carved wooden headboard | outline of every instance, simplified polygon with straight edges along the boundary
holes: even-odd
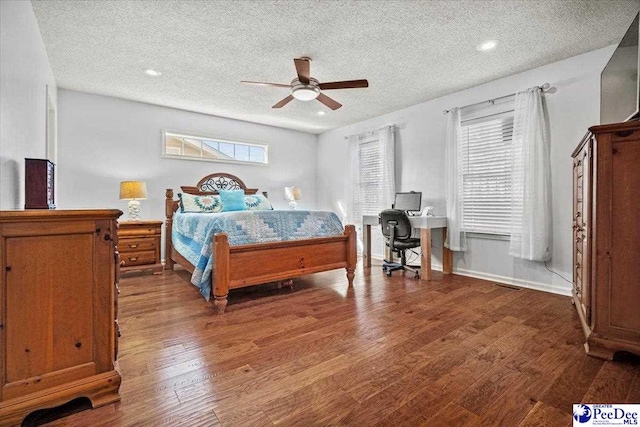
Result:
[[[200,195],[208,195],[217,194],[221,190],[244,190],[245,194],[256,194],[258,190],[256,189],[249,189],[240,178],[230,174],[224,173],[215,173],[206,176],[200,180],[196,186],[181,186],[182,191],[186,193]]]

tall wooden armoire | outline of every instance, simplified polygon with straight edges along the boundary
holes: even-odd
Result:
[[[640,121],[591,127],[572,155],[573,159],[574,189],[573,227],[574,247],[573,296],[586,338],[585,348],[588,354],[611,360],[617,351],[626,351],[640,355]]]

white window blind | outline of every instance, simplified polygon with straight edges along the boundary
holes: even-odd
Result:
[[[462,175],[461,183],[463,195],[463,227],[465,231],[489,234],[509,235],[511,223],[511,147],[513,131],[513,110],[487,116],[465,120],[461,121],[460,168]]]
[[[378,215],[382,210],[391,207],[384,205],[385,194],[383,188],[384,178],[383,145],[379,139],[367,139],[358,143],[359,147],[359,167],[360,173],[359,185],[354,189],[355,193],[355,198],[359,203],[355,203],[355,218],[362,218],[363,215]]]

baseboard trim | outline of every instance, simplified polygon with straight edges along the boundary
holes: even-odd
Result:
[[[553,285],[548,283],[537,282],[520,279],[471,270],[456,268],[454,268],[453,273],[459,275],[481,279],[520,287],[552,293],[565,296],[571,296],[571,288],[567,288]],[[432,263],[432,270],[442,271],[442,265],[440,264]],[[373,255],[372,259],[382,260],[383,259]]]
[[[571,296],[571,289],[569,288],[561,287],[546,283],[524,280],[511,277],[497,275],[481,272],[463,269],[454,269],[454,274],[466,276],[520,287],[547,292],[565,296]]]

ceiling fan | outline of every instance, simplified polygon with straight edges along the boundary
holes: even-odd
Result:
[[[290,95],[271,107],[274,108],[281,108],[287,104],[295,98],[302,101],[309,101],[315,99],[322,103],[333,110],[338,109],[343,105],[325,95],[321,91],[327,90],[357,88],[364,88],[368,87],[368,80],[362,80],[340,81],[335,82],[321,83],[310,75],[310,64],[311,58],[307,57],[295,58],[294,61],[297,73],[297,78],[293,79],[290,85],[284,84],[248,81],[241,81],[241,83],[253,84],[265,86],[282,87],[290,88]]]

